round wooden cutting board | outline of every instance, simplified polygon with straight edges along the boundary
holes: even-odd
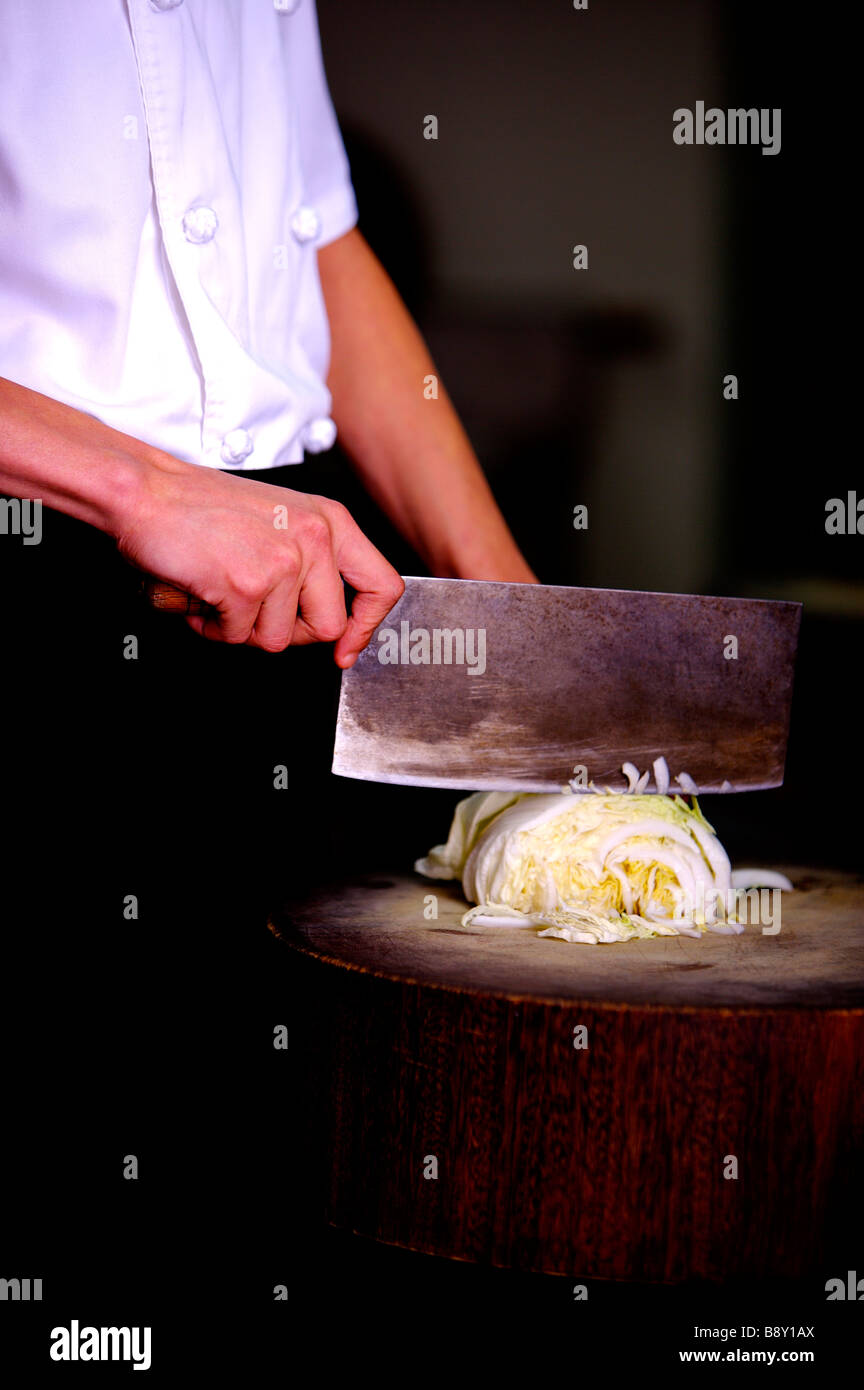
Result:
[[[779,933],[748,925],[742,935],[660,938],[602,946],[573,945],[523,929],[460,926],[466,906],[458,887],[403,874],[355,879],[285,905],[270,922],[284,948],[292,1007],[291,1047],[302,1088],[301,1111],[309,1195],[332,1224],[408,1248],[501,1266],[594,1278],[665,1281],[696,1277],[796,1277],[856,1254],[846,1247],[864,1137],[864,879],[794,866],[785,869],[796,890],[782,895]]]

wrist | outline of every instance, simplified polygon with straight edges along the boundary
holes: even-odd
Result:
[[[478,559],[473,563],[462,562],[452,573],[452,577],[458,578],[511,583],[539,583],[538,577],[519,553],[512,560],[506,560],[500,557],[487,557]]]
[[[194,466],[181,463],[151,446],[111,428],[87,414],[8,379],[0,378],[0,491],[43,503],[117,537],[126,530],[147,496],[149,480],[158,473],[165,478],[170,471],[192,470]]]
[[[537,578],[519,549],[509,530],[505,529],[501,536],[481,538],[463,536],[455,548],[451,545],[441,552],[427,556],[431,571],[442,577],[514,583],[537,583]]]
[[[140,449],[119,452],[101,473],[99,496],[93,500],[100,517],[95,524],[118,539],[128,533],[135,523],[151,513],[171,490],[172,482],[175,475],[194,471],[194,466],[143,444]]]

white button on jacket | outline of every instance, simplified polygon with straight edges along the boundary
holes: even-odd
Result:
[[[4,70],[0,90],[0,373],[191,462],[214,467],[263,468],[292,462],[332,445],[335,433],[326,381],[331,347],[315,252],[356,225],[357,211],[348,164],[327,88],[313,0],[112,0],[97,4],[41,0],[36,4],[0,4],[0,47]]]
[[[314,208],[301,206],[291,219],[291,231],[298,242],[303,243],[317,238],[320,231],[320,220]]]
[[[253,451],[254,447],[250,436],[246,430],[239,428],[228,432],[222,442],[221,457],[226,464],[235,464],[244,461]]]
[[[306,451],[313,453],[317,453],[331,448],[335,440],[337,432],[335,422],[329,418],[322,418],[313,421],[304,428],[302,435],[302,442]]]
[[[215,234],[218,223],[218,217],[212,208],[199,207],[191,209],[184,215],[183,222],[184,233],[188,241],[198,244],[202,244],[212,239]]]

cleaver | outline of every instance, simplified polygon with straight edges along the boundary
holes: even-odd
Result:
[[[404,595],[379,626],[353,667],[343,671],[332,768],[338,776],[446,788],[557,792],[569,783],[627,792],[624,762],[650,774],[644,792],[659,791],[653,763],[663,756],[671,778],[669,791],[724,792],[772,788],[782,785],[801,604],[792,602],[406,576]]]

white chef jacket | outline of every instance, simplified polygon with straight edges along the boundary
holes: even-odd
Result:
[[[330,340],[315,251],[348,231],[358,220],[349,167],[325,80],[314,0],[1,0],[0,16],[0,375],[56,398],[186,461],[218,468],[259,469],[301,461],[305,452],[330,447],[335,437],[327,388]]]

